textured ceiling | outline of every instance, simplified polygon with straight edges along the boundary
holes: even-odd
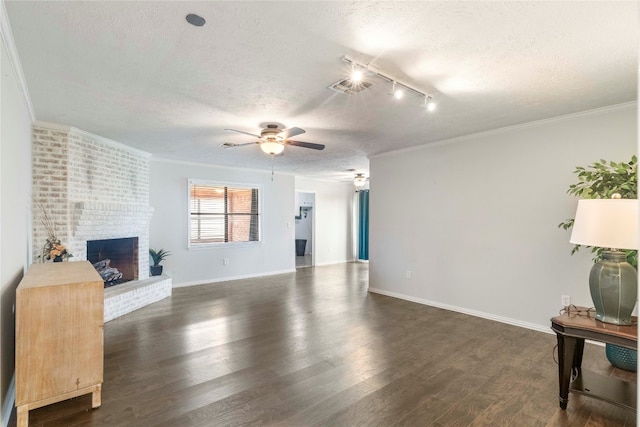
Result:
[[[254,145],[225,150],[218,146],[224,142],[245,143],[253,138],[224,131],[228,127],[256,134],[266,122],[301,127],[308,132],[294,139],[327,145],[324,152],[289,146],[274,162],[275,170],[320,178],[347,176],[345,169],[369,170],[367,156],[468,134],[636,100],[638,60],[637,2],[384,2],[362,1],[336,2],[246,2],[6,1],[6,8],[37,119],[73,126],[133,146],[163,158],[270,170],[272,160]],[[393,101],[388,82],[371,77],[372,88],[349,97],[326,88],[345,76],[350,66],[340,59],[345,55],[378,67],[381,71],[433,95],[439,106],[435,113],[426,112],[419,97],[407,94],[401,102]],[[188,13],[197,13],[207,20],[205,27],[194,27],[184,20]]]

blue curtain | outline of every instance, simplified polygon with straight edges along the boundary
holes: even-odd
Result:
[[[369,248],[369,190],[359,190],[359,219],[358,242],[358,259],[364,260],[368,260],[369,256],[368,252]]]

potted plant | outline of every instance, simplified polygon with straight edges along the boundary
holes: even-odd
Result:
[[[151,276],[157,276],[162,274],[163,268],[160,264],[166,257],[170,255],[170,252],[163,249],[157,250],[149,248],[149,253],[153,261],[153,263],[150,267]]]
[[[587,167],[577,167],[574,172],[578,177],[578,183],[570,185],[567,193],[586,199],[594,199],[611,198],[616,192],[626,199],[637,199],[637,156],[633,155],[630,162],[617,162],[601,160]],[[609,361],[616,367],[627,370],[636,371],[637,367],[637,351],[610,344],[606,344],[606,355]],[[626,250],[627,262],[637,269],[638,263],[638,250]],[[594,255],[593,261],[597,262],[601,257],[604,248],[592,247],[591,250]],[[573,227],[574,219],[568,219],[557,226],[566,230]],[[571,251],[572,255],[580,249],[580,245],[575,245]]]
[[[566,193],[586,199],[594,199],[611,198],[613,194],[618,193],[625,199],[637,199],[637,156],[633,154],[631,161],[617,163],[612,161],[600,160],[587,167],[576,167],[575,173],[578,177],[578,183],[570,185]],[[637,268],[638,260],[637,251],[633,250],[626,251],[627,262]],[[568,219],[557,226],[566,230],[573,228],[574,219]],[[600,260],[603,248],[592,247],[591,251],[595,254],[594,262]],[[575,245],[571,251],[572,255],[580,249],[581,245]]]

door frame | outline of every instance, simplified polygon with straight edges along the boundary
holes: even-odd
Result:
[[[311,230],[311,252],[312,250],[311,259],[311,266],[316,266],[316,233],[317,211],[317,197],[316,191],[310,190],[300,190],[296,189],[294,193],[304,193],[313,195],[312,215]],[[294,233],[294,243],[295,241],[295,231]]]

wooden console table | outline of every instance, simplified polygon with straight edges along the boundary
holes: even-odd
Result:
[[[569,391],[599,399],[636,412],[637,389],[635,383],[612,377],[600,375],[581,368],[585,339],[611,344],[635,350],[637,349],[637,318],[633,326],[620,326],[599,321],[595,319],[595,313],[590,316],[583,314],[566,313],[551,319],[551,329],[557,334],[559,371],[559,403],[562,410],[567,408]],[[575,374],[572,382],[572,373]]]
[[[103,280],[88,261],[35,264],[31,266],[16,290],[16,391],[17,427],[27,427],[29,410],[92,392],[92,408],[101,406],[101,387],[103,380],[103,309],[104,301]]]

